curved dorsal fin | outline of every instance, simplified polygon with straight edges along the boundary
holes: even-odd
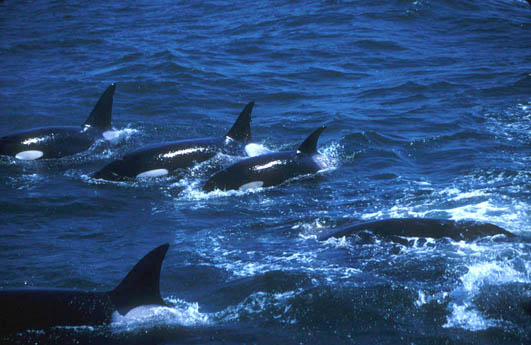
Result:
[[[297,150],[297,154],[312,154],[316,152],[317,148],[317,142],[319,138],[319,137],[326,127],[327,126],[322,126],[317,129],[305,139],[303,143],[299,146]]]
[[[112,301],[120,314],[124,315],[130,310],[141,305],[164,305],[160,292],[160,275],[162,262],[169,247],[168,242],[152,250],[139,261],[115,289],[109,292]]]
[[[89,116],[83,125],[83,126],[87,126],[94,127],[101,130],[107,130],[111,128],[112,107],[113,103],[113,97],[115,90],[117,84],[113,83],[106,90],[102,95],[94,107]]]
[[[251,113],[254,105],[254,101],[250,101],[244,108],[240,114],[238,118],[232,127],[228,132],[226,136],[239,141],[246,142],[251,139],[251,128],[250,130]]]

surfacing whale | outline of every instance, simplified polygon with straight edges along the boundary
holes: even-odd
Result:
[[[223,190],[244,190],[262,187],[267,187],[277,185],[291,178],[301,175],[316,173],[325,167],[319,161],[320,156],[317,152],[317,142],[320,135],[326,127],[322,126],[314,131],[299,147],[296,151],[290,151],[271,153],[266,154],[245,159],[234,164],[214,174],[203,186],[203,190],[210,192],[216,189]]]
[[[120,159],[112,162],[92,175],[93,178],[114,181],[123,181],[137,178],[156,177],[172,174],[176,169],[188,168],[214,157],[217,153],[242,154],[246,143],[251,140],[251,131],[250,127],[251,113],[254,105],[254,101],[247,104],[232,127],[226,135],[221,137],[181,140],[148,146],[126,154]]]
[[[112,105],[116,85],[113,83],[105,91],[82,126],[41,127],[16,132],[0,138],[0,155],[12,156],[20,160],[31,160],[51,158],[59,158],[75,154],[86,150],[107,131],[111,129]]]
[[[136,307],[146,305],[165,305],[159,290],[161,266],[170,244],[164,244],[152,250],[139,261],[115,289],[105,292],[99,292],[58,289],[8,289],[0,290],[0,335],[8,335],[12,333],[29,329],[40,330],[56,326],[75,326],[88,325],[92,326],[110,323],[114,312],[124,315]]]
[[[387,237],[425,237],[438,239],[447,237],[457,241],[463,240],[469,241],[484,237],[498,235],[504,235],[507,237],[514,237],[515,235],[502,228],[492,224],[473,221],[458,221],[438,219],[420,218],[393,218],[389,219],[357,223],[346,225],[318,235],[318,240],[323,241],[332,237],[339,238],[363,231],[367,230],[378,236]]]

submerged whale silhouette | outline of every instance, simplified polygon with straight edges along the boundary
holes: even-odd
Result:
[[[152,250],[139,261],[115,289],[105,292],[96,292],[60,289],[10,289],[0,290],[0,335],[6,335],[28,329],[45,329],[55,326],[99,325],[111,322],[113,313],[117,312],[124,315],[132,309],[142,305],[166,305],[161,297],[159,289],[161,266],[170,244],[164,244]]]
[[[498,235],[504,235],[508,237],[514,237],[515,235],[502,228],[492,224],[473,221],[458,221],[438,219],[408,218],[392,218],[388,219],[358,223],[346,225],[318,235],[318,240],[322,241],[333,237],[338,238],[362,231],[366,230],[370,231],[376,235],[386,237],[392,236],[405,237],[426,237],[438,239],[447,237],[457,241],[464,240],[474,240],[482,237]]]
[[[34,160],[42,158],[58,158],[78,153],[86,150],[98,139],[102,137],[103,133],[111,128],[111,124],[113,97],[116,85],[112,84],[106,90],[100,98],[87,119],[82,126],[41,127],[15,132],[0,138],[0,155],[12,156],[21,160]]]
[[[210,192],[216,189],[225,190],[243,190],[255,188],[273,186],[300,175],[315,173],[324,168],[319,161],[320,156],[317,152],[317,142],[320,135],[326,127],[322,126],[309,135],[296,151],[290,151],[270,153],[245,159],[234,164],[214,174],[203,186],[203,190]]]
[[[239,154],[243,152],[243,147],[251,138],[251,132],[250,128],[251,114],[254,105],[254,101],[247,104],[232,127],[226,135],[222,137],[181,140],[148,146],[126,154],[120,159],[112,162],[92,175],[93,178],[115,181],[120,181],[146,177],[156,177],[170,174],[178,169],[191,167],[195,164],[205,161],[220,153]]]
[[[521,305],[522,309],[530,316],[531,316],[531,300],[530,300],[523,302]]]

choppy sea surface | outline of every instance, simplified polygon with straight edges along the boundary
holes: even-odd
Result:
[[[113,82],[117,83],[113,111],[114,139],[97,141],[88,151],[63,159],[26,162],[0,157],[0,288],[53,287],[100,291],[112,289],[144,254],[165,241],[171,245],[161,271],[161,293],[170,306],[157,308],[137,318],[117,318],[108,327],[60,327],[46,331],[26,331],[4,341],[8,343],[224,344],[252,343],[269,344],[530,344],[531,318],[518,306],[531,298],[531,8],[525,0],[459,1],[447,0],[337,1],[141,1],[137,2],[17,1],[0,1],[0,135],[37,126],[82,124],[102,91]],[[209,161],[185,171],[178,177],[119,183],[92,180],[90,174],[132,150],[155,143],[188,138],[225,135],[246,102],[255,101],[252,126],[254,148],[274,151],[295,149],[318,125],[328,125],[319,142],[319,151],[327,157],[330,169],[280,186],[244,192],[202,192],[201,186],[211,174]],[[392,217],[417,217],[478,220],[496,224],[519,236],[514,239],[494,237],[468,242],[411,239],[405,244],[375,238],[350,237],[317,242],[319,232],[356,221]],[[226,165],[244,158],[220,155],[213,159]]]

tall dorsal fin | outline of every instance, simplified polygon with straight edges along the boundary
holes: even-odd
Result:
[[[250,127],[251,117],[251,113],[254,105],[254,101],[250,101],[244,108],[240,114],[238,118],[232,127],[226,135],[226,136],[239,141],[246,142],[251,139],[251,131]]]
[[[160,275],[162,262],[169,247],[168,242],[152,250],[139,261],[115,289],[109,292],[112,301],[120,314],[124,315],[132,309],[141,305],[164,305],[160,292]]]
[[[111,128],[112,109],[113,101],[113,97],[115,90],[117,84],[113,83],[106,90],[102,95],[93,109],[83,126],[87,126],[94,127],[101,130],[107,130]]]
[[[305,139],[303,143],[299,146],[297,150],[297,154],[312,154],[316,152],[317,148],[317,142],[319,138],[319,137],[326,127],[327,126],[322,126],[317,129]]]

